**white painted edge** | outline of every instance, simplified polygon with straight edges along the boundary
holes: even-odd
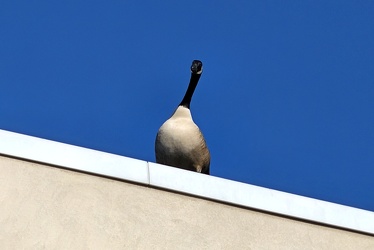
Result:
[[[357,231],[374,234],[374,212],[333,203],[261,187],[216,177],[170,167],[154,163],[149,163],[150,175],[150,185],[171,190],[176,190],[183,193],[190,194],[223,202],[255,209],[300,219]]]
[[[0,154],[11,156],[48,164],[99,175],[131,181],[144,184],[149,184],[148,171],[148,167],[147,162],[117,155],[80,147],[53,141],[1,130],[0,131]]]
[[[158,164],[130,158],[85,148],[2,130],[0,130],[0,154],[38,162],[104,176],[152,186],[231,204],[264,211],[304,220],[370,234],[374,234],[374,212],[328,202],[252,185],[197,173],[183,170]]]

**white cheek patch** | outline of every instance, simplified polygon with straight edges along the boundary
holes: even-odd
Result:
[[[202,66],[200,70],[200,71],[197,72],[197,74],[202,74],[203,68]]]

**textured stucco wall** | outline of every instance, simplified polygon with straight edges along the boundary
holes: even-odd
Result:
[[[356,233],[298,221],[205,200],[137,185],[70,171],[0,156],[0,249],[205,249],[369,249],[374,249],[374,237]]]

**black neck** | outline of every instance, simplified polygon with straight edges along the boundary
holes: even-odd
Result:
[[[201,74],[193,74],[192,72],[189,85],[184,97],[179,105],[179,106],[183,106],[189,109],[190,107],[190,103],[194,92],[200,78]]]

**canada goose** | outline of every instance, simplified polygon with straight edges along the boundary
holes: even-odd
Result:
[[[184,97],[172,116],[161,126],[157,134],[155,143],[156,161],[158,163],[198,172],[206,174],[210,174],[210,154],[203,136],[199,128],[193,121],[190,110],[190,103],[195,89],[202,73],[202,62],[198,60],[193,60],[191,68],[191,76],[189,85]]]

